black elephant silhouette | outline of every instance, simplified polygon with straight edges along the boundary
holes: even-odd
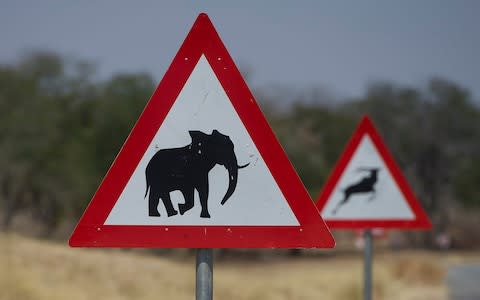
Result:
[[[222,165],[228,170],[229,182],[228,189],[221,202],[222,206],[230,198],[236,188],[238,176],[238,170],[249,165],[238,166],[234,150],[234,146],[229,136],[221,134],[218,130],[213,130],[211,134],[206,134],[200,131],[188,131],[192,140],[190,144],[180,148],[161,149],[151,158],[145,170],[146,180],[146,187],[145,198],[149,192],[149,216],[161,216],[157,208],[161,197],[169,218],[178,214],[171,203],[170,192],[179,190],[186,201],[178,206],[181,215],[194,207],[194,190],[196,189],[199,195],[201,207],[201,218],[210,218],[208,207],[208,199],[209,189],[208,172],[217,164]]]

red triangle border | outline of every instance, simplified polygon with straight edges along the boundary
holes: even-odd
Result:
[[[154,248],[332,248],[336,243],[282,148],[275,137],[256,102],[210,20],[206,14],[200,14],[131,132],[76,227],[69,241],[71,247],[131,247]],[[105,221],[138,164],[203,53],[205,56],[278,185],[301,226],[194,226],[104,225]]]
[[[362,219],[340,220],[325,219],[328,226],[332,229],[371,229],[375,228],[406,229],[430,229],[432,225],[429,219],[395,161],[386,146],[371,120],[368,116],[364,116],[357,127],[336,164],[331,174],[327,180],[318,197],[316,203],[317,207],[321,213],[334,189],[365,134],[371,138],[373,143],[398,186],[415,216],[414,220],[398,220],[380,219],[370,220]]]

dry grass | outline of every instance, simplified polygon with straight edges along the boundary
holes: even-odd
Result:
[[[63,299],[194,299],[194,259],[190,257],[166,258],[128,251],[116,250],[73,249],[63,245],[30,239],[11,234],[0,234],[0,300],[20,299],[24,300]],[[215,262],[214,275],[214,299],[280,300],[285,299],[321,299],[354,300],[362,298],[362,257],[358,255],[312,255],[310,251],[307,257],[287,260],[276,258],[253,262],[226,259]],[[444,279],[448,266],[469,260],[480,260],[480,254],[442,253],[431,253],[419,251],[410,251],[397,253],[376,253],[374,261],[374,299],[398,299],[407,300],[424,299],[435,300],[448,299]]]

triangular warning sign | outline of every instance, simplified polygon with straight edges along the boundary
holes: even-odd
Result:
[[[419,228],[427,229],[431,227],[431,223],[381,138],[370,119],[366,115],[361,121],[346,147],[320,194],[316,204],[329,227],[334,228]]]
[[[198,248],[330,248],[334,246],[334,240],[274,135],[207,15],[201,13],[123,146],[74,231],[70,240],[70,246],[99,247],[175,247]]]

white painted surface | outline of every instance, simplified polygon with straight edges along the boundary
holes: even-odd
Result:
[[[408,203],[379,153],[368,135],[364,135],[360,143],[326,203],[321,214],[323,218],[330,220],[366,220],[393,219],[410,220],[414,219],[414,215]],[[359,171],[358,168],[380,168],[377,182],[375,186],[376,193],[370,201],[372,193],[356,194],[351,195],[347,203],[341,206],[335,214],[333,214],[334,209],[344,196],[343,190],[349,186],[358,182],[363,178],[370,174],[366,171]]]
[[[202,56],[144,155],[104,224],[111,225],[243,225],[249,226],[260,225],[296,226],[300,225],[248,133],[205,57]],[[239,170],[237,187],[233,194],[223,206],[220,203],[228,188],[228,172],[223,166],[217,165],[209,172],[209,210],[211,218],[200,218],[201,208],[197,192],[195,192],[195,206],[183,215],[168,217],[161,200],[158,207],[161,217],[148,217],[148,196],[144,199],[146,186],[145,169],[152,156],[160,149],[183,147],[191,142],[188,130],[199,130],[210,135],[214,128],[223,134],[228,135],[234,144],[236,154],[239,165],[250,163],[247,167]],[[185,203],[182,195],[178,190],[170,193],[174,208],[178,211],[178,203]]]

